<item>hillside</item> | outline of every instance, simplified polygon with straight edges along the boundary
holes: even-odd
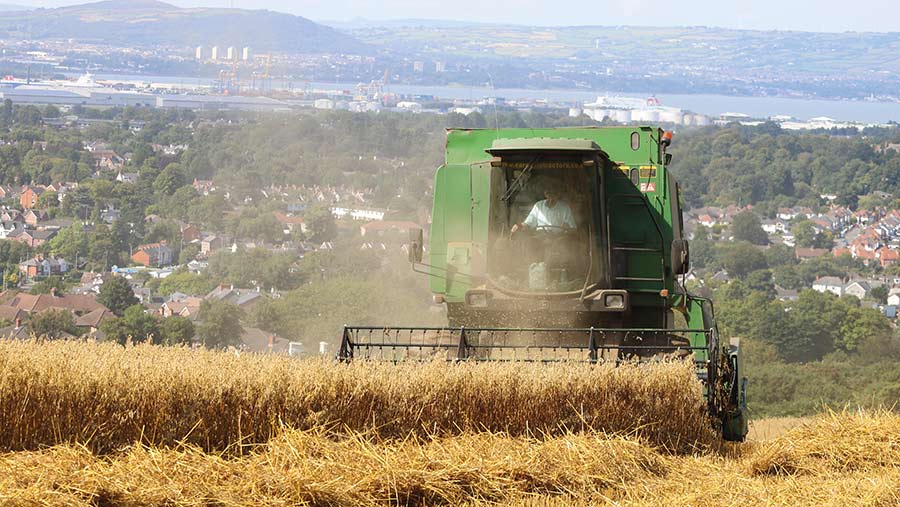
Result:
[[[368,53],[368,47],[353,37],[298,16],[265,10],[254,10],[211,8],[181,8],[154,0],[109,0],[100,2],[52,9],[40,9],[24,12],[0,12],[0,37],[32,39],[71,39],[122,46],[234,46],[249,46],[258,51],[281,51],[297,53]]]
[[[763,95],[867,98],[871,95],[895,97],[900,63],[896,56],[900,46],[900,33],[829,33],[744,30],[710,27],[577,26],[553,27],[448,23],[442,24],[433,21],[407,20],[349,27],[347,31],[364,42],[398,54],[412,55],[426,61],[430,59],[472,65],[474,61],[489,68],[496,87],[557,88],[578,87],[617,91],[660,93],[714,93],[730,95]],[[437,77],[449,82],[465,82],[466,76],[446,72]],[[485,72],[469,71],[470,75],[486,82]]]
[[[747,30],[711,27],[581,26],[551,27],[416,20],[393,21],[350,24],[348,28],[361,40],[403,52],[416,52],[423,56],[445,57],[449,54],[474,58],[520,58],[536,60],[595,62],[610,65],[615,62],[664,68],[683,67],[710,67],[757,72],[761,74],[806,72],[816,74],[848,71],[871,72],[900,70],[900,63],[894,55],[900,46],[900,33],[835,33]]]

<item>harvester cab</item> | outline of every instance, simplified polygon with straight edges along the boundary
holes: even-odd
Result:
[[[711,301],[688,294],[679,280],[689,269],[689,250],[684,236],[678,185],[668,168],[671,133],[650,126],[548,129],[448,130],[445,163],[436,173],[431,230],[426,242],[421,230],[411,232],[409,248],[414,268],[428,276],[435,301],[447,305],[448,327],[438,328],[345,327],[340,356],[345,359],[360,357],[400,360],[445,357],[452,360],[601,361],[647,360],[668,357],[692,359],[705,386],[710,413],[721,423],[724,439],[742,440],[747,430],[738,344],[719,342]]]

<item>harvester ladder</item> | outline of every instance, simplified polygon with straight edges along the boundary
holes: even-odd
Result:
[[[626,206],[638,206],[644,208],[651,219],[659,239],[660,248],[653,248],[621,245],[612,245],[612,222],[609,215],[607,215],[607,236],[610,247],[610,259],[613,259],[612,252],[626,252],[625,266],[626,273],[629,265],[627,253],[654,254],[660,261],[660,277],[646,277],[624,276],[613,273],[614,281],[637,282],[656,282],[665,285],[665,253],[663,248],[664,238],[660,225],[654,215],[653,210],[643,195],[621,194],[614,194],[609,197],[610,203],[618,198],[624,200]]]

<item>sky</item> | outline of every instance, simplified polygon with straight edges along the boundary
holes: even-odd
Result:
[[[251,9],[261,8],[291,13],[319,21],[347,21],[357,18],[376,20],[417,18],[506,23],[549,26],[570,25],[712,26],[746,29],[820,31],[833,32],[856,31],[900,32],[900,19],[897,0],[718,0],[557,0],[553,1],[521,0],[455,0],[451,2],[441,0],[167,0],[181,7],[233,7]],[[88,0],[0,0],[4,3],[48,7],[84,3]]]

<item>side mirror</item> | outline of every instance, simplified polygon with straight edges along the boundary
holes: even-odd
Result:
[[[671,250],[671,268],[674,275],[679,275],[687,273],[690,265],[688,240],[677,239],[672,241]]]
[[[421,263],[423,254],[423,228],[411,228],[409,231],[409,239],[408,258],[410,263]]]

